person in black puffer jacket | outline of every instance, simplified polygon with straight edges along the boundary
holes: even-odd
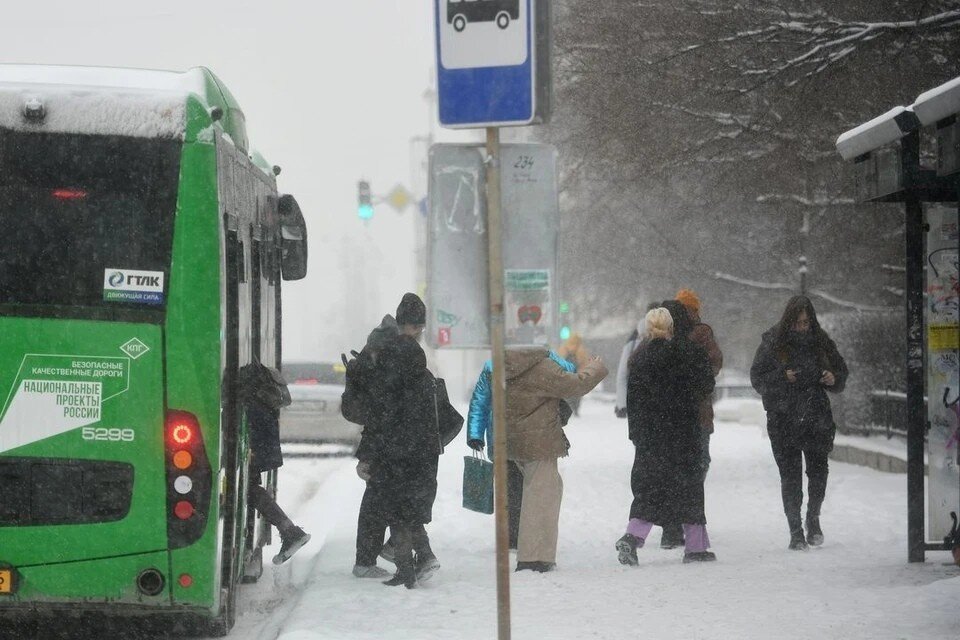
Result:
[[[824,539],[819,519],[821,507],[825,497],[828,471],[828,455],[832,448],[836,429],[826,391],[838,393],[843,390],[848,374],[845,362],[834,343],[820,326],[812,302],[806,296],[795,296],[789,300],[779,323],[764,334],[751,366],[751,384],[761,396],[767,415],[767,428],[774,456],[780,474],[783,505],[791,535],[789,549],[804,550],[809,545],[821,545]],[[802,473],[802,459],[806,460],[808,483],[808,500],[805,537],[800,513],[803,500]]]

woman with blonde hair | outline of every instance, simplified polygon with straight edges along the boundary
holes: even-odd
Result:
[[[638,565],[637,548],[642,547],[653,526],[682,522],[685,541],[684,563],[717,559],[708,549],[710,545],[705,525],[703,481],[700,458],[699,402],[712,392],[714,384],[712,370],[705,352],[688,341],[674,338],[674,320],[669,310],[661,307],[648,312],[639,330],[647,338],[630,360],[627,394],[629,436],[635,447],[635,458],[631,478],[634,495],[626,532],[616,544],[621,564]]]

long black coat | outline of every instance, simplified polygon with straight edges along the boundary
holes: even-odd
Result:
[[[713,373],[705,350],[684,339],[667,340],[659,338],[645,342],[631,359],[627,387],[627,407],[629,434],[636,448],[636,480],[635,513],[643,519],[660,525],[674,523],[705,524],[699,419],[699,403],[712,392],[714,385]]]
[[[388,342],[380,352],[370,420],[364,427],[364,437],[370,450],[371,480],[381,487],[385,520],[392,525],[412,525],[429,523],[432,518],[432,507],[436,496],[438,459],[442,450],[435,397],[436,381],[426,366],[426,358],[422,349],[412,337],[400,335]]]
[[[751,367],[751,384],[761,396],[767,415],[769,436],[788,446],[799,448],[831,448],[836,430],[827,392],[838,393],[843,391],[848,375],[848,369],[834,342],[824,334],[819,344],[811,331],[801,335],[791,331],[782,345],[775,345],[776,326],[764,333]],[[832,371],[836,383],[828,388],[819,383],[823,370]],[[792,383],[785,377],[788,369],[798,371],[797,381]]]

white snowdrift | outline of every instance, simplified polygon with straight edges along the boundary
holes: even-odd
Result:
[[[708,527],[718,563],[683,566],[680,550],[659,550],[659,529],[654,530],[636,568],[619,566],[613,544],[623,532],[631,497],[628,480],[634,452],[626,437],[626,421],[614,418],[608,405],[586,401],[567,431],[572,443],[571,456],[561,462],[565,491],[561,517],[558,570],[548,574],[511,574],[513,638],[583,639],[587,638],[732,639],[870,639],[957,637],[956,596],[960,587],[958,569],[944,566],[946,553],[931,554],[926,565],[906,564],[906,477],[833,462],[822,520],[827,544],[809,552],[787,551],[788,533],[782,510],[778,474],[760,425],[719,423],[714,437],[712,465],[706,486]],[[316,538],[284,567],[269,567],[261,582],[243,594],[242,615],[231,638],[297,640],[338,639],[415,640],[488,639],[496,637],[493,519],[461,509],[460,481],[466,446],[459,442],[441,458],[440,488],[429,533],[443,567],[434,580],[418,590],[385,587],[375,580],[357,580],[350,573],[354,557],[356,515],[364,485],[354,474],[352,461],[288,461],[281,474],[280,501]]]

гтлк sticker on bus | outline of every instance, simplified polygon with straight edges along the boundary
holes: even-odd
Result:
[[[105,268],[104,275],[103,300],[107,301],[120,302],[131,302],[155,305],[163,304],[164,298],[164,289],[163,285],[164,273],[155,271],[144,271],[115,268]]]

